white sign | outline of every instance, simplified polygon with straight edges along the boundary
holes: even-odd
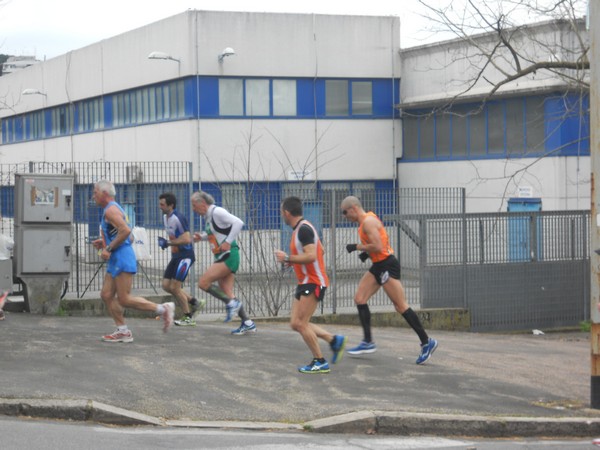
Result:
[[[532,198],[533,196],[533,188],[530,186],[519,186],[517,189],[517,196],[520,198]]]
[[[299,181],[303,180],[310,179],[309,176],[310,172],[308,170],[298,171],[297,171],[292,170],[288,172],[288,180],[295,180]]]

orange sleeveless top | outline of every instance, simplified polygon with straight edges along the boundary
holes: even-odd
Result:
[[[369,252],[369,256],[373,263],[385,260],[387,258],[394,253],[389,243],[389,239],[387,233],[383,224],[376,214],[370,211],[365,214],[376,219],[380,222],[381,226],[379,230],[380,239],[382,244],[382,249],[378,252]],[[363,229],[364,220],[359,226],[358,231],[361,244],[365,245],[370,243],[367,235]]]
[[[314,243],[317,248],[317,258],[312,263],[306,264],[292,264],[298,280],[298,284],[314,284],[325,287],[329,285],[329,281],[326,272],[326,267],[324,261],[324,249],[317,232],[313,225],[309,222],[305,220],[301,220],[294,229],[292,234],[290,246],[290,254],[295,255],[304,254],[303,246],[298,237],[298,232],[301,226],[306,225],[312,228],[315,239]]]

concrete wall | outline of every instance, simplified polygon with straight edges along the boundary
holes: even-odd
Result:
[[[483,160],[443,162],[411,163],[398,164],[399,187],[464,187],[466,191],[466,212],[470,213],[503,211],[507,211],[507,200],[512,197],[519,197],[519,187],[531,187],[532,197],[541,198],[543,210],[572,210],[589,208],[590,189],[590,157],[551,157],[539,159]]]

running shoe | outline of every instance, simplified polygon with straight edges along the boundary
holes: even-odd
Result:
[[[189,302],[192,315],[192,320],[196,321],[200,313],[204,308],[206,304],[206,300],[203,298],[200,299],[192,298]]]
[[[416,364],[422,364],[426,362],[431,356],[437,348],[438,344],[437,340],[429,337],[429,341],[421,346],[421,352],[419,356],[416,361]]]
[[[133,342],[133,337],[131,331],[129,330],[122,332],[117,330],[111,334],[102,336],[101,340],[105,342],[121,342],[126,343]]]
[[[376,344],[373,342],[369,342],[361,341],[359,345],[355,347],[348,350],[348,354],[353,355],[369,354],[372,353],[376,352]]]
[[[226,317],[224,321],[224,323],[230,322],[233,318],[238,312],[242,305],[241,301],[240,301],[236,299],[231,300],[226,306]]]
[[[163,332],[168,332],[173,323],[174,317],[175,306],[173,302],[168,302],[163,304],[164,308],[164,312],[162,313],[163,325]]]
[[[175,320],[174,323],[177,326],[196,326],[196,322],[191,317],[187,316],[183,316],[180,320]]]
[[[243,335],[247,333],[255,333],[257,329],[255,324],[256,323],[252,322],[251,325],[246,325],[243,321],[239,328],[236,329],[231,331],[232,336],[233,335]]]
[[[317,359],[313,359],[308,365],[298,368],[298,371],[302,373],[308,373],[312,374],[319,373],[329,373],[330,371],[329,365],[327,361],[321,362],[320,363]]]
[[[333,341],[329,344],[333,352],[333,355],[331,360],[332,364],[336,364],[336,363],[341,361],[343,357],[343,353],[345,346],[347,342],[347,336],[335,335]]]

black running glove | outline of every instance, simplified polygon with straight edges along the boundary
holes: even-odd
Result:
[[[357,245],[359,244],[347,244],[346,247],[347,252],[350,253],[351,253],[357,250]]]

